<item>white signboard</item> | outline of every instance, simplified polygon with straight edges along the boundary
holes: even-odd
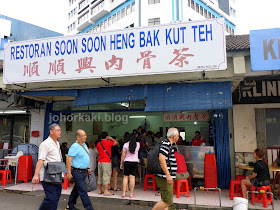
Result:
[[[77,35],[10,43],[6,45],[5,50],[3,83],[6,84],[69,80],[96,78],[102,78],[159,74],[178,73],[199,71],[224,70],[227,68],[226,57],[226,50],[223,18],[209,20],[188,22],[148,27],[135,28]]]

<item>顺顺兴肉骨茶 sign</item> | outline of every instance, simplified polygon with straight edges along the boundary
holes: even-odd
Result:
[[[104,78],[117,77],[159,74],[178,73],[200,71],[223,70],[227,69],[226,56],[226,51],[224,25],[224,18],[210,20],[186,22],[149,27],[133,28],[114,31],[81,34],[81,35],[58,37],[20,42],[9,43],[5,46],[3,84],[23,83],[85,79],[106,77]]]

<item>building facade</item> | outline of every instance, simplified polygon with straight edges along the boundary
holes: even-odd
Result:
[[[97,0],[93,1],[87,0],[69,0],[68,19],[68,23],[67,28],[68,34],[72,34],[92,32],[97,32],[107,30],[113,30],[117,29],[135,27],[174,23],[180,21],[188,21],[210,19],[223,17],[225,20],[225,31],[229,34],[234,34],[236,27],[235,21],[236,13],[235,0],[225,0],[221,1],[215,0],[143,0]]]
[[[4,55],[5,46],[10,43],[43,38],[52,37],[62,36],[62,34],[37,26],[15,19],[2,15],[0,15],[0,82],[0,149],[3,143],[10,143],[10,146],[13,147],[19,144],[28,143],[30,134],[30,110],[39,108],[41,104],[31,99],[24,98],[17,95],[8,90],[4,90],[5,88],[2,83],[3,77]]]

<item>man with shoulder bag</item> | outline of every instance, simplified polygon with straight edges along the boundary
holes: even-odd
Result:
[[[41,205],[39,210],[56,210],[58,205],[59,200],[61,195],[62,187],[61,183],[62,179],[62,173],[65,172],[65,165],[63,161],[62,162],[62,157],[59,143],[57,140],[61,135],[61,127],[57,124],[53,124],[49,126],[49,137],[40,144],[39,151],[38,160],[35,171],[32,181],[33,184],[37,184],[40,180],[41,182],[46,196]]]
[[[68,210],[76,210],[75,206],[77,201],[78,196],[80,196],[82,202],[85,209],[88,210],[93,210],[93,207],[91,202],[88,196],[85,183],[85,180],[87,173],[90,174],[92,173],[90,169],[89,170],[90,162],[89,152],[85,143],[87,138],[86,131],[80,129],[76,131],[76,136],[77,140],[70,148],[68,153],[66,162],[67,172],[67,179],[69,180],[74,179],[75,185],[73,188],[69,198],[68,204],[66,208]]]

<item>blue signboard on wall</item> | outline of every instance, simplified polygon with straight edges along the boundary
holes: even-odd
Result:
[[[280,28],[273,28],[275,29],[254,30],[250,31],[250,45],[251,61],[251,65],[252,71],[274,70],[280,70]]]

